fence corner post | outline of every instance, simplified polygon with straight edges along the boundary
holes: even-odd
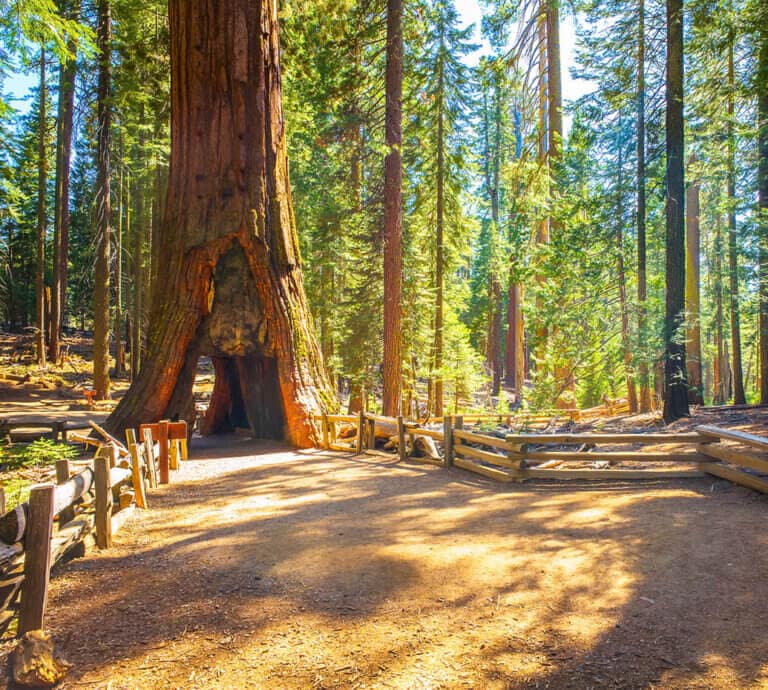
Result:
[[[365,414],[363,410],[360,410],[358,414],[358,425],[356,443],[356,454],[360,455],[363,450],[364,429],[365,423]]]
[[[329,434],[329,425],[328,416],[325,410],[322,414],[322,418],[321,420],[323,440],[323,447],[327,449],[330,447]]]
[[[367,448],[372,450],[375,449],[376,444],[375,429],[375,418],[369,418],[368,421],[369,426],[368,431]]]
[[[26,531],[25,540],[24,580],[22,587],[18,631],[19,636],[31,631],[43,628],[47,600],[51,561],[51,542],[54,513],[55,486],[49,483],[34,486],[31,491],[29,502],[29,520]]]
[[[168,437],[168,420],[161,420],[158,424],[158,433],[159,455],[158,459],[160,479],[159,484],[170,484],[169,444]]]
[[[407,450],[405,438],[405,425],[403,416],[401,415],[397,417],[398,443],[399,458],[402,462],[407,459]]]
[[[444,448],[444,466],[447,467],[453,466],[454,462],[453,442],[452,425],[452,416],[448,415],[444,415],[443,422]]]
[[[109,457],[102,454],[101,448],[94,461],[95,507],[95,518],[96,542],[99,549],[110,548],[112,539],[112,525],[111,520],[112,516],[113,500],[111,484]]]

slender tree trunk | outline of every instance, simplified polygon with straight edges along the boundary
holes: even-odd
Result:
[[[759,253],[759,299],[760,313],[759,317],[760,369],[760,402],[768,405],[768,9],[763,5],[760,21],[758,67],[756,81],[758,92],[758,147],[759,151],[758,174]]]
[[[437,158],[436,243],[435,294],[434,366],[435,370],[434,395],[434,415],[442,418],[444,405],[443,394],[443,351],[444,265],[444,182],[445,168],[444,151],[445,141],[443,117],[444,117],[444,71],[441,52],[438,58],[438,90],[436,94],[437,102]]]
[[[559,0],[547,0],[546,22],[547,30],[547,81],[548,103],[547,113],[548,117],[548,159],[551,179],[550,202],[554,207],[560,194],[559,185],[559,173],[562,159],[563,137],[561,55],[559,32]],[[569,359],[564,359],[555,367],[554,374],[558,397],[555,402],[556,406],[569,408],[575,406],[575,396],[576,382],[574,364]],[[550,231],[556,233],[559,228],[559,221],[556,214],[550,220]],[[566,392],[570,394],[564,398],[560,397]]]
[[[46,196],[48,169],[46,140],[47,136],[47,111],[46,54],[45,47],[41,45],[40,60],[38,143],[38,188],[37,211],[36,290],[36,354],[38,366],[46,366],[45,330],[46,326],[45,313],[45,245],[47,225]]]
[[[147,221],[145,210],[146,182],[147,173],[146,160],[142,159],[141,164],[141,173],[134,179],[134,190],[135,208],[133,216],[133,279],[133,306],[131,356],[131,381],[136,380],[141,369],[142,341],[144,314],[145,279],[144,262],[144,238],[146,233]],[[143,157],[145,148],[145,139],[144,130],[145,116],[143,103],[140,107],[139,118],[138,150]]]
[[[57,128],[55,198],[53,256],[53,272],[50,329],[49,338],[49,357],[51,361],[58,362],[60,354],[61,329],[66,302],[66,281],[68,258],[68,240],[70,220],[69,204],[71,157],[74,110],[74,84],[76,76],[77,64],[75,55],[76,44],[71,40],[67,45],[72,57],[61,62],[59,77],[59,94]]]
[[[499,237],[500,209],[500,172],[502,165],[502,108],[501,79],[498,71],[494,69],[495,87],[493,150],[491,156],[491,183],[490,192],[492,223],[492,245],[490,279],[489,322],[487,360],[491,370],[491,395],[496,397],[500,394],[502,375],[502,290],[500,281],[494,267]]]
[[[685,214],[683,86],[683,0],[667,0],[666,149],[666,302],[664,332],[666,354],[665,367],[664,421],[669,423],[689,414],[686,375],[686,354],[685,343],[679,332],[685,317]]]
[[[647,287],[646,226],[645,117],[645,7],[644,0],[639,0],[638,9],[638,28],[637,93],[637,172],[636,176],[637,196],[637,287],[638,309],[638,332],[642,343],[645,339]],[[641,352],[638,369],[640,394],[639,409],[641,413],[648,413],[651,409],[650,371],[645,354]]]
[[[729,285],[731,332],[731,345],[734,404],[746,404],[742,367],[738,267],[738,252],[736,214],[736,176],[735,157],[736,153],[734,93],[735,89],[734,60],[734,40],[732,29],[729,33],[728,58],[728,119],[727,123],[728,139],[728,160],[727,183],[728,205]]]
[[[147,355],[139,375],[106,423],[113,433],[141,422],[177,417],[189,420],[194,414],[192,391],[199,356],[212,356],[217,375],[206,425],[210,431],[246,424],[258,436],[283,438],[301,447],[320,440],[313,415],[337,407],[325,370],[306,301],[289,182],[280,81],[277,0],[222,0],[216,3],[190,3],[183,0],[169,0],[171,51],[171,156],[164,218],[159,236],[163,283],[152,304]]]
[[[525,367],[524,356],[523,287],[520,281],[516,265],[517,258],[512,251],[509,262],[510,266],[507,314],[507,329],[505,375],[505,384],[515,392],[517,402],[521,401],[524,382],[524,371]],[[515,156],[519,160],[522,150],[521,114],[517,109],[514,116]]]
[[[94,286],[94,386],[97,400],[109,398],[110,389],[109,366],[109,340],[110,332],[109,297],[110,291],[111,195],[110,190],[111,104],[110,100],[111,84],[111,10],[109,0],[99,0],[97,38],[99,53],[97,124],[97,158],[96,221],[96,256]]]
[[[124,174],[122,168],[119,175],[118,190],[118,219],[117,236],[115,250],[115,323],[114,330],[115,352],[115,377],[123,376],[125,369],[125,353],[123,341],[123,318],[122,271],[123,241],[124,215],[130,207],[130,203],[125,198],[128,187],[124,180]],[[129,216],[125,221],[125,226],[128,226]]]
[[[699,180],[692,180],[689,184],[686,194],[686,261],[685,294],[687,314],[687,351],[686,364],[689,387],[688,392],[689,402],[695,404],[703,404],[702,356],[701,337],[700,292],[700,239],[699,216]],[[688,163],[695,163],[695,159],[692,155]]]
[[[619,299],[621,318],[621,337],[625,371],[625,379],[627,390],[627,398],[630,410],[634,415],[638,410],[638,401],[633,372],[629,327],[629,316],[627,300],[626,275],[624,257],[623,226],[624,207],[623,186],[624,182],[623,169],[623,142],[619,141],[617,188],[617,227],[616,231],[617,253],[617,267],[619,287]]]
[[[722,261],[723,248],[722,244],[720,215],[718,214],[715,220],[714,257],[714,279],[713,283],[715,294],[714,334],[716,355],[714,371],[714,389],[713,404],[722,405],[727,402],[727,375],[726,371],[727,363],[724,347],[723,322],[723,301],[722,286],[723,282]]]
[[[563,124],[562,113],[562,95],[559,27],[559,0],[547,0],[546,24],[547,28],[547,70],[548,114],[549,126],[548,130],[550,166],[555,173],[562,155]]]
[[[401,406],[401,310],[402,276],[402,175],[401,145],[403,45],[402,38],[402,0],[388,0],[387,9],[386,78],[385,134],[388,151],[385,161],[384,180],[384,227],[383,231],[384,283],[383,414],[389,416],[398,416]]]
[[[538,88],[537,119],[538,123],[537,132],[537,151],[539,165],[544,169],[547,165],[547,136],[548,128],[547,85],[547,32],[546,9],[543,5],[540,9],[540,16],[538,24],[538,43],[539,47],[538,58]],[[536,238],[537,244],[546,244],[549,240],[549,217],[543,217],[538,224]]]

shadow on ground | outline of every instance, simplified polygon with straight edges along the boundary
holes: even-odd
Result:
[[[53,580],[49,624],[66,657],[76,665],[69,687],[145,687],[150,681],[160,687],[519,687],[755,687],[768,683],[768,601],[764,576],[768,569],[768,540],[760,528],[768,501],[743,490],[705,480],[623,485],[585,484],[501,486],[463,472],[375,457],[356,457],[320,452],[296,453],[278,444],[231,438],[196,443],[175,484],[151,495],[151,509],[120,532],[115,548],[68,564]]]

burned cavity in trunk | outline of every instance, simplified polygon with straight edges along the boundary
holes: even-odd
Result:
[[[280,391],[275,350],[270,341],[265,317],[244,252],[238,243],[234,243],[220,258],[213,275],[211,313],[201,322],[196,340],[198,357],[210,357],[214,371],[214,387],[206,414],[200,425],[201,434],[208,435],[232,431],[238,428],[250,428],[256,437],[279,439],[284,437],[285,418]]]

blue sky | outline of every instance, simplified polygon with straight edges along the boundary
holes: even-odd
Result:
[[[569,68],[574,64],[575,30],[575,20],[574,15],[561,16],[561,26],[560,33],[563,95],[565,100],[574,100],[591,91],[592,87],[589,81],[572,79]],[[470,24],[475,24],[475,40],[480,43],[480,25],[482,17],[482,11],[479,0],[455,0],[457,9],[465,25]]]
[[[589,81],[572,79],[569,70],[574,61],[574,49],[575,39],[574,18],[571,14],[561,19],[561,56],[563,88],[563,93],[565,100],[574,100],[592,89]],[[28,107],[28,102],[24,100],[30,88],[36,84],[38,77],[34,74],[14,74],[7,77],[3,85],[4,91],[17,99],[14,104],[20,111],[26,111]],[[475,41],[481,44],[480,27],[482,12],[479,0],[455,0],[457,9],[465,25],[470,24],[475,24]],[[566,117],[566,129],[570,128],[570,118]],[[477,57],[483,52],[482,47]]]

